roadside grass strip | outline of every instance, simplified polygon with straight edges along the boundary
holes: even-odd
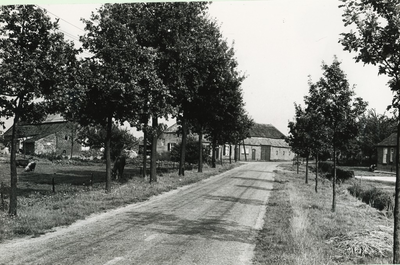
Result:
[[[83,219],[92,214],[99,213],[130,204],[147,200],[151,197],[189,184],[194,183],[241,165],[240,163],[234,163],[214,168],[205,168],[203,173],[199,173],[194,170],[185,172],[185,176],[180,176],[176,173],[163,174],[158,177],[158,182],[150,184],[148,180],[143,178],[135,177],[124,183],[112,182],[112,192],[105,194],[104,187],[104,183],[95,183],[92,187],[82,186],[77,186],[69,184],[59,184],[55,193],[51,192],[51,187],[47,185],[46,190],[42,189],[42,184],[29,183],[29,192],[24,192],[24,196],[18,196],[18,203],[17,216],[13,217],[8,216],[7,211],[0,211],[0,242],[10,239],[26,236],[31,236],[35,237],[52,230],[57,227],[69,225],[78,220]],[[40,187],[39,191],[35,191],[35,187]]]
[[[256,244],[254,262],[256,264],[376,264],[387,264],[392,262],[392,246],[393,220],[384,213],[374,208],[349,194],[348,188],[352,181],[337,186],[337,207],[335,213],[331,212],[332,194],[331,182],[323,178],[319,178],[319,189],[317,194],[314,190],[314,175],[310,172],[308,185],[304,183],[305,171],[303,167],[297,175],[296,169],[290,165],[282,165],[276,173],[275,184],[267,206],[263,228],[259,233]]]

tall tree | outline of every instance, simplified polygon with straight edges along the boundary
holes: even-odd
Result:
[[[81,81],[85,89],[85,94],[76,116],[81,124],[86,125],[90,124],[103,126],[107,132],[105,141],[106,163],[106,191],[111,192],[111,164],[110,149],[112,128],[113,122],[122,123],[137,120],[141,107],[135,104],[138,100],[142,88],[142,83],[159,84],[153,65],[156,56],[154,50],[141,46],[138,42],[130,27],[131,21],[128,13],[119,11],[124,9],[118,4],[105,4],[99,9],[97,14],[93,13],[89,20],[84,20],[86,33],[81,39],[84,48],[94,55],[82,62]]]
[[[45,115],[54,111],[50,106],[51,96],[59,90],[62,91],[69,77],[70,66],[74,64],[77,51],[73,49],[73,44],[65,41],[62,33],[58,32],[58,24],[50,20],[45,11],[36,6],[30,5],[0,6],[0,44],[1,48],[0,53],[1,66],[0,71],[0,83],[1,87],[0,98],[0,117],[14,117],[12,133],[10,162],[11,172],[11,187],[9,215],[17,215],[17,195],[16,142],[18,135],[18,122],[36,122],[44,119]]]
[[[289,129],[289,135],[286,139],[292,149],[296,154],[306,158],[306,168],[305,183],[308,184],[308,165],[309,159],[312,149],[312,141],[314,140],[311,136],[312,126],[313,124],[310,116],[307,115],[300,105],[295,104],[295,121],[291,121],[288,125]]]
[[[310,147],[311,154],[313,154],[315,158],[316,162],[315,175],[315,192],[318,192],[318,185],[319,161],[320,155],[324,152],[329,151],[329,144],[327,144],[329,141],[329,130],[325,126],[325,118],[322,113],[321,108],[324,104],[318,100],[324,100],[323,97],[318,96],[319,92],[318,86],[312,82],[310,77],[309,83],[309,95],[305,96],[304,99],[306,106],[305,110],[308,138],[308,143]]]
[[[343,8],[343,21],[345,26],[350,26],[356,29],[342,34],[340,41],[346,51],[357,53],[354,58],[356,62],[362,62],[366,64],[378,65],[378,73],[386,75],[390,78],[388,85],[394,95],[391,106],[396,109],[400,109],[400,14],[400,7],[398,1],[394,0],[342,0],[343,4],[339,7]],[[400,146],[399,137],[397,137],[396,160],[396,183],[395,194],[394,227],[393,263],[400,263],[400,183],[399,168]],[[400,122],[398,122],[397,132],[400,136]]]
[[[138,41],[142,47],[147,47],[156,51],[158,56],[155,62],[155,67],[157,74],[161,79],[166,88],[160,91],[167,91],[169,96],[165,102],[166,104],[162,114],[154,113],[152,116],[162,117],[163,114],[168,113],[177,118],[183,128],[182,133],[182,142],[185,143],[187,129],[186,108],[190,103],[193,97],[192,88],[187,85],[187,73],[194,70],[190,66],[195,54],[196,39],[199,23],[205,15],[206,7],[209,3],[201,2],[172,2],[170,3],[135,3],[122,5],[121,13],[125,10],[129,13],[130,27],[136,36]],[[179,174],[183,173],[182,171],[184,160],[185,145],[183,143],[181,162]]]
[[[346,147],[350,140],[356,137],[358,133],[357,119],[364,113],[367,104],[360,98],[354,98],[354,91],[350,87],[349,83],[345,74],[340,67],[340,62],[335,58],[331,65],[322,63],[323,76],[315,84],[315,90],[310,90],[311,94],[308,98],[310,104],[317,104],[320,106],[319,110],[324,118],[324,126],[327,130],[328,142],[332,149],[334,165],[332,184],[333,189],[332,210],[334,213],[336,210],[336,173],[337,155],[339,151]]]

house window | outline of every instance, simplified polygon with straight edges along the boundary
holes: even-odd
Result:
[[[390,163],[393,163],[394,152],[394,148],[391,148],[390,153],[390,158],[389,159]]]
[[[387,163],[387,157],[388,149],[387,148],[383,148],[383,150],[382,163],[385,164]]]
[[[225,145],[224,148],[224,152],[223,150],[224,153],[222,154],[226,156],[229,155],[230,151],[229,152],[230,148],[229,145]]]
[[[65,140],[69,140],[69,139],[68,135],[65,135]]]
[[[285,155],[285,151],[283,151],[283,157]]]
[[[171,151],[172,149],[176,144],[177,143],[168,143],[167,146],[168,151]]]
[[[277,150],[276,153],[277,157],[279,154],[279,150]]]

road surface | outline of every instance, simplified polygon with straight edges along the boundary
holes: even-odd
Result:
[[[274,173],[277,163],[260,162],[247,164],[206,180],[154,197],[146,202],[131,205],[93,216],[37,238],[20,239],[0,244],[0,264],[164,264],[251,264],[256,232],[262,227],[266,204],[273,185]]]

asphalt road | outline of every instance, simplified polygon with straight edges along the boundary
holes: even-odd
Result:
[[[0,264],[167,264],[251,264],[257,230],[262,227],[267,201],[273,186],[275,163],[250,163],[206,180],[154,197],[146,202],[134,204],[91,217],[37,238],[20,239],[0,244]]]

